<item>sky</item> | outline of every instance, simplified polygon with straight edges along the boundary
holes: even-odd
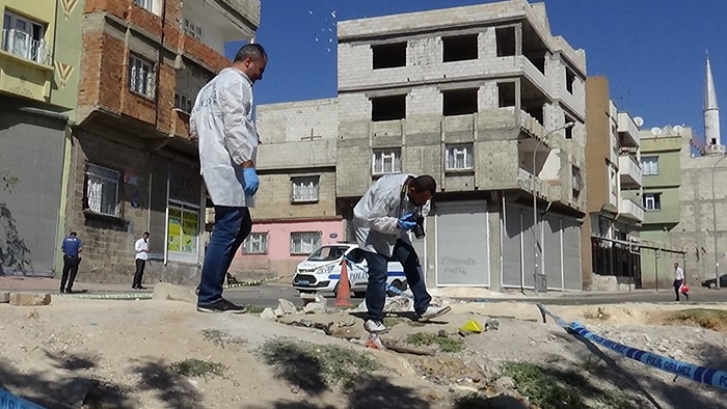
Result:
[[[587,75],[605,75],[609,81],[611,98],[619,108],[644,119],[643,129],[668,125],[691,126],[701,139],[704,132],[702,111],[705,81],[705,54],[709,52],[719,102],[726,101],[721,106],[722,140],[727,143],[727,31],[727,0],[545,0],[552,34],[563,36],[573,48],[586,50]],[[262,0],[261,23],[255,40],[265,47],[270,57],[263,80],[255,84],[256,105],[263,104],[335,97],[337,88],[337,55],[336,22],[369,17],[486,3],[493,1],[477,0]],[[242,43],[228,43],[226,49],[227,56],[231,58]]]

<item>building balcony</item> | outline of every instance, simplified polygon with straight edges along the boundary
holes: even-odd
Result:
[[[638,148],[640,145],[639,129],[632,117],[628,112],[618,112],[617,129],[621,142],[622,147],[629,147]]]
[[[260,15],[260,0],[186,0],[183,2],[181,28],[185,34],[199,41],[220,55],[225,55],[225,43],[236,41],[248,41],[253,38],[259,25]]]
[[[642,170],[641,166],[637,161],[635,157],[631,155],[623,155],[619,157],[619,175],[622,187],[642,187]]]
[[[53,73],[53,62],[49,47],[43,41],[33,40],[26,32],[4,29],[2,33],[2,46],[0,50],[0,90],[12,94],[41,101],[47,101],[50,95],[51,84]]]
[[[622,217],[630,219],[636,222],[644,222],[644,212],[643,208],[632,199],[628,198],[622,198],[619,209],[619,213]]]

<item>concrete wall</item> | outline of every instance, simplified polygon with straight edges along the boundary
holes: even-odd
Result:
[[[297,172],[280,170],[272,173],[261,172],[259,176],[262,187],[257,194],[255,208],[251,209],[251,215],[254,220],[287,219],[297,219],[336,216],[335,173],[332,168],[322,169],[309,169]],[[297,203],[293,201],[293,182],[299,177],[318,177],[319,199],[315,202]]]
[[[262,150],[268,144],[276,144],[284,142],[299,142],[303,140],[336,139],[338,135],[338,104],[336,98],[275,104],[261,105],[256,108],[256,123],[258,132],[263,142]],[[265,162],[260,164],[265,166]]]

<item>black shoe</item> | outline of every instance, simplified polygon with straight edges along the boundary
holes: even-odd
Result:
[[[137,289],[137,285],[135,284],[133,284],[131,288],[133,289]]]
[[[65,293],[66,292],[68,294],[72,294],[74,291],[71,289],[66,289]]]
[[[197,311],[201,312],[210,313],[228,313],[241,314],[246,313],[246,308],[242,306],[239,306],[224,299],[220,299],[220,300],[211,304],[197,304]]]
[[[61,294],[63,294],[64,293],[64,289],[61,288],[59,292]]]
[[[144,290],[147,288],[142,286],[143,285],[138,285],[136,288],[140,290]]]

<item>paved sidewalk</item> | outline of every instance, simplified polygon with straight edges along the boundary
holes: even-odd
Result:
[[[14,276],[0,276],[0,291],[44,292],[54,294],[59,293],[60,284],[60,280],[54,278],[36,277]],[[153,292],[154,284],[145,285],[146,289],[142,290],[131,289],[131,285],[119,284],[112,284],[90,283],[76,281],[72,289],[76,292],[101,293],[149,293]]]

